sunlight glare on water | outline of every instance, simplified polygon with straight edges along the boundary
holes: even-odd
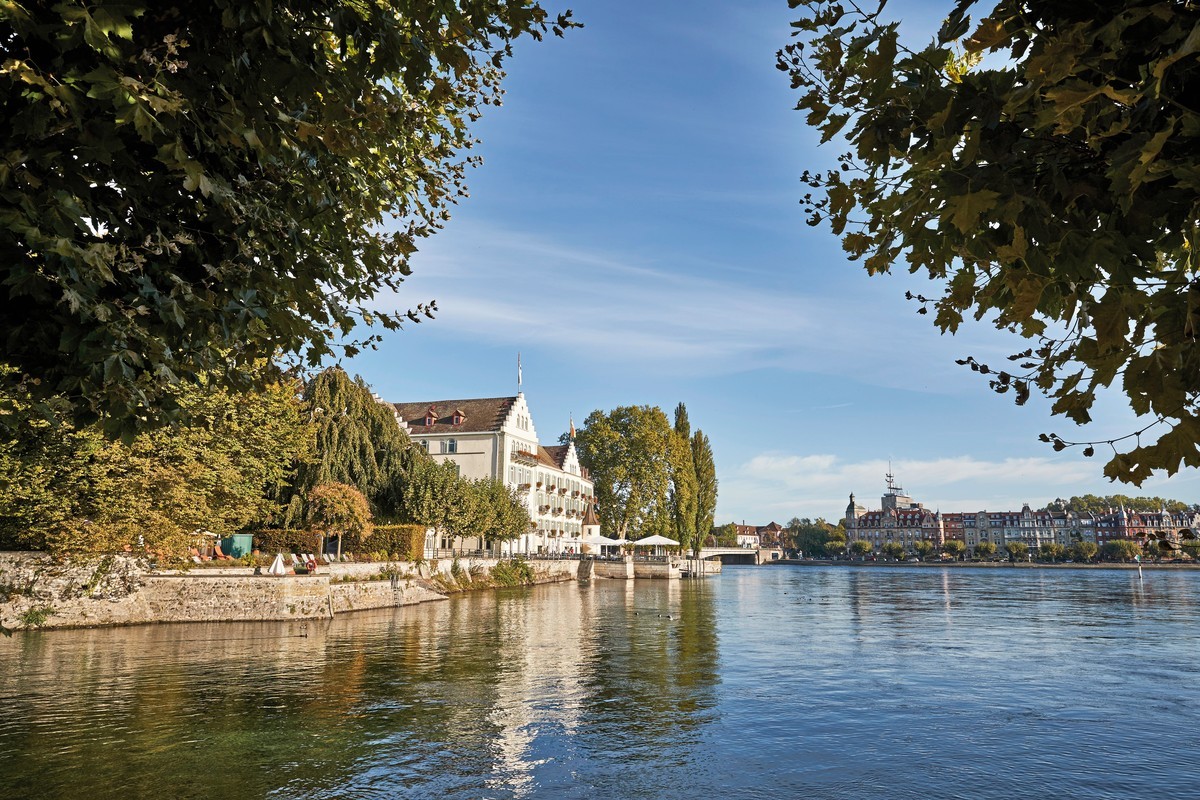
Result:
[[[844,568],[739,567],[703,581],[603,581],[469,594],[441,603],[299,623],[206,624],[24,633],[0,642],[0,796],[7,798],[249,797],[280,798],[691,798],[706,792],[741,798],[1156,798],[1200,795],[1186,757],[1200,717],[1196,638],[1200,622],[1200,572],[1093,570]]]

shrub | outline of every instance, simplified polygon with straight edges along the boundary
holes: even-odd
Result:
[[[320,535],[314,532],[300,529],[265,529],[254,533],[253,538],[254,547],[265,554],[270,554],[282,552],[299,552],[316,554],[320,548]]]
[[[37,606],[29,609],[22,613],[19,618],[22,624],[30,628],[39,627],[45,623],[49,617],[55,613],[55,608],[48,606]]]
[[[510,586],[530,585],[535,581],[532,569],[528,562],[520,559],[515,559],[508,561],[499,561],[491,571],[491,577],[494,584],[498,586]]]

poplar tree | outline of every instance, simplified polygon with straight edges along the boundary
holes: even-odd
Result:
[[[714,457],[709,439],[701,430],[697,430],[691,440],[691,450],[696,479],[696,504],[695,508],[696,518],[695,529],[698,542],[703,542],[713,528],[717,503],[718,487]]]
[[[698,492],[697,476],[690,442],[691,428],[685,404],[680,401],[675,410],[675,422],[671,440],[671,477],[669,505],[674,536],[685,550],[692,550],[697,540]]]

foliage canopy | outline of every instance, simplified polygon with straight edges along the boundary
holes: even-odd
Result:
[[[696,526],[699,510],[699,484],[691,438],[691,428],[685,404],[681,402],[675,408],[673,433],[670,444],[670,480],[669,505],[673,535],[684,551],[699,550],[699,543]]]
[[[968,16],[977,0],[957,0],[935,40],[918,51],[904,46],[898,26],[851,3],[792,0],[806,15],[794,24],[799,39],[779,53],[778,64],[802,95],[798,105],[826,142],[843,134],[852,148],[836,169],[804,177],[818,195],[805,197],[813,224],[828,222],[848,253],[875,274],[900,262],[935,281],[941,296],[915,298],[943,332],[957,330],[966,314],[1035,341],[1002,370],[967,357],[962,363],[987,376],[992,388],[1023,403],[1035,388],[1053,400],[1052,413],[1086,424],[1099,391],[1111,386],[1122,390],[1133,411],[1152,420],[1148,427],[1113,441],[1105,476],[1139,485],[1157,468],[1169,473],[1200,465],[1200,354],[1195,345],[1200,326],[1200,105],[1200,4],[1164,0],[1096,4],[1043,0],[993,0],[983,4],[977,24]],[[1058,451],[1073,444],[1054,434],[1041,435]]]
[[[126,432],[174,412],[169,386],[206,377],[232,389],[266,385],[259,362],[279,357],[311,364],[376,342],[378,333],[355,342],[350,334],[361,321],[393,328],[432,312],[432,304],[387,314],[370,307],[379,292],[398,288],[418,241],[440,227],[463,188],[471,123],[485,105],[499,102],[501,66],[514,39],[570,28],[569,12],[553,20],[534,0],[413,0],[409,2],[217,2],[185,5],[132,0],[6,2],[0,5],[0,282],[0,341],[17,380],[36,398],[64,397],[77,422],[103,419],[110,432]]]
[[[30,398],[10,395],[3,397],[16,412],[6,425],[14,435],[0,439],[0,543],[24,549],[45,549],[55,553],[96,552],[146,548],[173,557],[182,556],[200,530],[223,535],[269,520],[278,510],[271,499],[291,477],[296,464],[311,452],[313,434],[301,409],[294,383],[273,386],[262,392],[239,394],[203,387],[180,390],[174,398],[189,420],[188,424],[145,431],[128,443],[107,439],[95,426],[76,428],[65,420],[47,421],[32,411]]]
[[[673,462],[677,464],[678,448],[673,446],[678,437],[662,409],[656,406],[624,406],[607,413],[597,410],[588,416],[577,437],[577,446],[581,464],[587,468],[593,480],[603,534],[626,538],[638,538],[655,534],[665,535],[670,532],[670,511],[668,502]]]
[[[313,459],[300,465],[284,523],[290,525],[302,519],[304,498],[316,486],[326,483],[344,483],[354,486],[365,495],[375,516],[386,519],[396,519],[401,515],[403,481],[416,461],[426,458],[396,421],[395,414],[391,407],[377,401],[370,389],[360,377],[351,378],[343,369],[335,367],[323,370],[305,385],[304,405],[315,429],[316,445]]]

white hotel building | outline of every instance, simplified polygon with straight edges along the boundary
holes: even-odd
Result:
[[[532,524],[530,532],[502,546],[505,552],[521,553],[560,552],[579,545],[568,540],[582,535],[585,513],[595,501],[593,484],[579,463],[573,440],[566,445],[541,446],[523,392],[509,397],[390,404],[404,430],[437,461],[454,461],[462,477],[496,479],[515,490],[529,511]],[[448,540],[437,543],[440,548],[483,547]]]

